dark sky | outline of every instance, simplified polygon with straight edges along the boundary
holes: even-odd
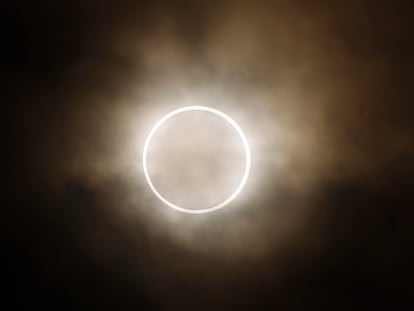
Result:
[[[414,123],[413,86],[414,56],[412,11],[406,1],[159,1],[18,1],[2,5],[2,122],[5,190],[0,221],[3,288],[0,309],[105,310],[400,310],[414,307],[412,248],[414,244]],[[235,113],[250,138],[252,153],[252,173],[242,198],[229,207],[207,215],[183,215],[160,205],[142,179],[140,147],[154,117],[183,105],[189,100]]]

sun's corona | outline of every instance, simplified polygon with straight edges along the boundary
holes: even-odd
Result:
[[[175,110],[167,114],[156,123],[149,133],[144,145],[143,154],[143,168],[146,181],[154,194],[166,205],[180,212],[194,214],[201,214],[215,211],[226,206],[236,198],[243,188],[248,178],[251,164],[251,154],[249,145],[246,136],[238,124],[229,116],[223,112],[214,108],[203,106],[187,106]],[[153,136],[157,131],[167,120],[176,115],[191,111],[202,111],[214,114],[222,119],[232,126],[232,127],[238,134],[243,145],[245,160],[244,171],[237,187],[226,199],[215,205],[207,208],[194,210],[183,207],[173,203],[166,199],[157,189],[154,185],[151,179],[147,164],[148,152]]]

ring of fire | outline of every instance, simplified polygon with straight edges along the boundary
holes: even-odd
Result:
[[[246,136],[240,127],[231,117],[219,110],[205,106],[187,106],[175,110],[167,114],[156,123],[148,135],[144,144],[143,157],[143,168],[146,181],[153,192],[164,204],[178,211],[193,214],[199,214],[211,212],[217,210],[226,206],[237,197],[243,188],[248,178],[251,164],[251,154],[249,145]],[[242,177],[237,187],[230,196],[221,202],[213,206],[207,208],[195,210],[185,208],[177,205],[169,201],[163,196],[158,191],[151,180],[150,175],[148,171],[147,160],[149,146],[154,135],[161,125],[165,123],[169,119],[175,115],[189,111],[205,111],[217,115],[230,124],[238,134],[243,144],[245,156],[245,165]]]

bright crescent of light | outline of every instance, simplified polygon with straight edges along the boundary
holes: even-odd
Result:
[[[173,111],[166,115],[157,122],[150,132],[145,142],[143,154],[143,167],[146,180],[154,194],[164,203],[168,206],[178,211],[186,213],[199,214],[211,212],[219,209],[225,206],[235,199],[239,193],[240,193],[246,182],[249,174],[251,163],[251,157],[250,148],[247,139],[239,125],[230,117],[226,114],[214,108],[203,106],[186,106]],[[214,206],[202,209],[196,210],[187,209],[174,204],[163,197],[157,190],[153,184],[149,175],[147,165],[147,156],[150,143],[155,133],[161,125],[174,115],[188,111],[204,111],[212,113],[220,117],[229,123],[238,133],[242,141],[245,153],[245,167],[243,175],[239,184],[234,192],[225,200]]]

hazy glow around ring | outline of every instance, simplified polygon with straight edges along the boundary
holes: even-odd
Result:
[[[239,193],[240,193],[246,182],[249,174],[251,163],[251,157],[250,148],[247,139],[239,125],[230,117],[226,114],[216,109],[205,106],[186,106],[173,111],[166,115],[157,122],[150,132],[144,144],[143,159],[143,167],[146,180],[154,194],[164,203],[168,206],[178,211],[186,213],[199,214],[211,212],[219,209],[225,206],[235,199]],[[149,146],[154,135],[158,128],[170,118],[175,115],[186,111],[204,111],[215,114],[225,120],[237,131],[242,141],[245,153],[245,167],[243,175],[239,184],[236,189],[228,198],[216,205],[211,207],[198,210],[187,209],[179,206],[165,199],[157,190],[153,184],[149,175],[147,165],[147,157]]]

